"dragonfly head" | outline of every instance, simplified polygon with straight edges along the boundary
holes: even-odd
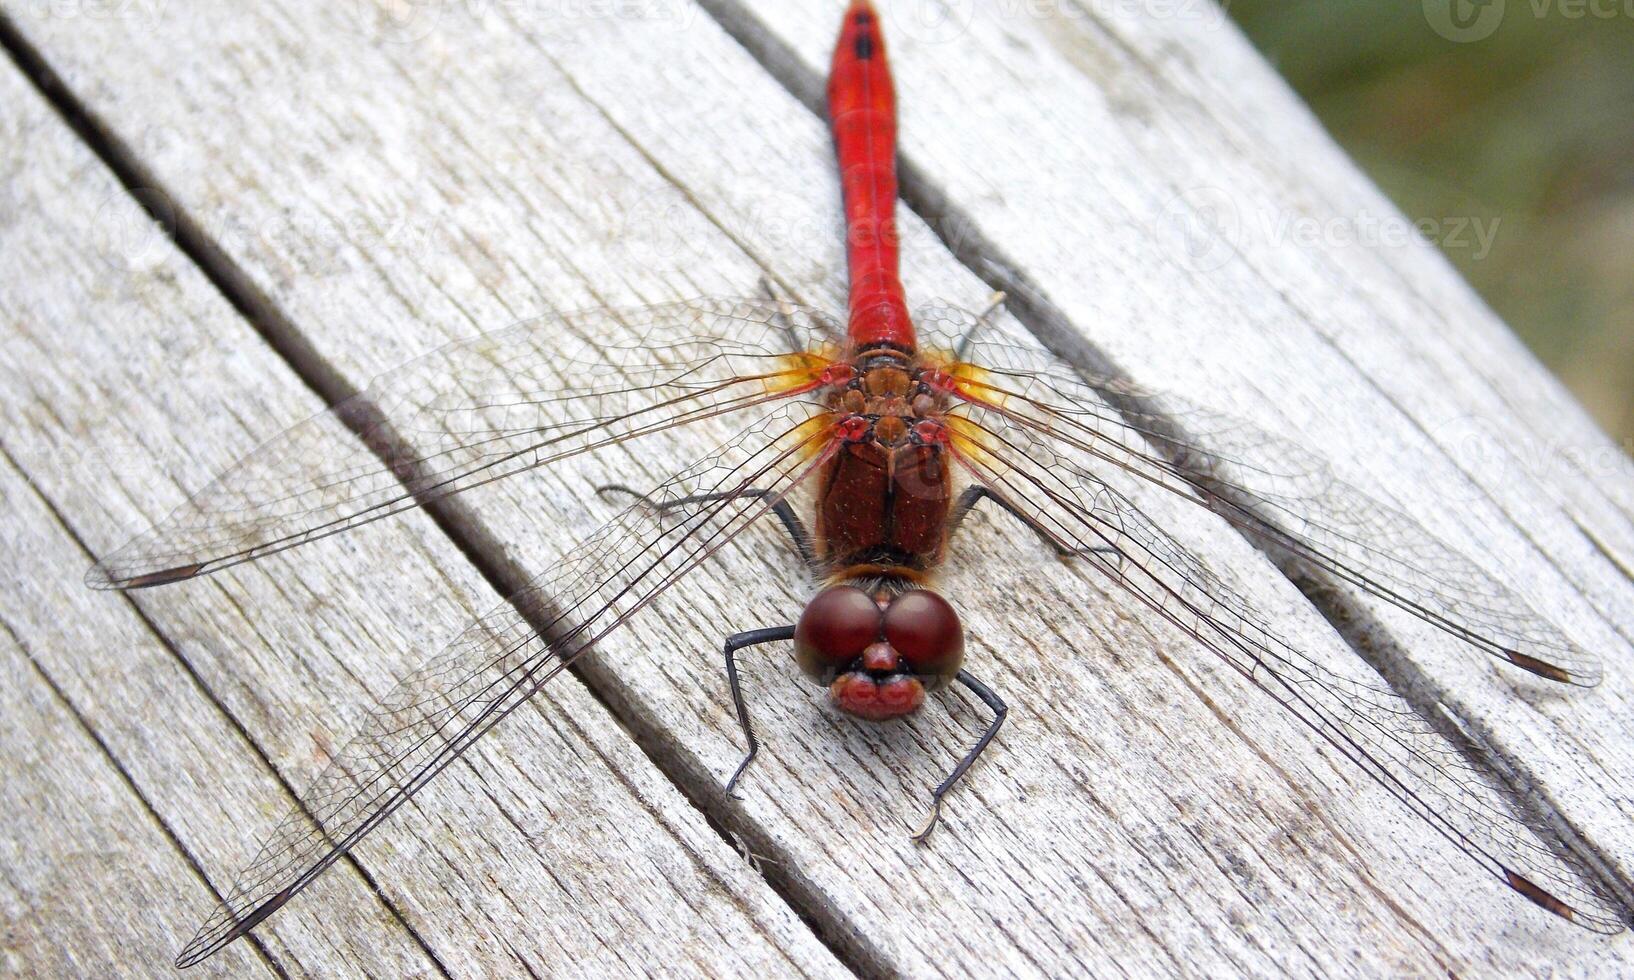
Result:
[[[963,630],[956,612],[944,598],[924,589],[866,591],[850,584],[826,588],[808,603],[796,627],[794,639],[797,659],[807,675],[828,687],[834,704],[848,713],[873,721],[910,715],[922,705],[926,691],[943,687],[958,673],[963,657]]]

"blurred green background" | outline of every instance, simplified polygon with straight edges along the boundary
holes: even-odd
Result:
[[[1229,0],[1229,13],[1315,110],[1336,138],[1410,217],[1443,219],[1459,215],[1496,225],[1492,249],[1446,248],[1448,256],[1493,308],[1572,390],[1627,453],[1634,444],[1634,0]]]

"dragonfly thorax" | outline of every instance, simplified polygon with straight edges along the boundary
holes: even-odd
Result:
[[[952,499],[950,440],[944,415],[947,395],[920,377],[928,372],[910,354],[890,349],[877,349],[857,357],[853,367],[823,394],[833,432],[831,447],[816,481],[815,535],[821,558],[836,575],[856,565],[899,569],[906,578],[928,571],[942,559],[946,541],[945,525]]]
[[[877,348],[857,357],[851,369],[839,375],[839,382],[831,386],[826,394],[826,401],[830,410],[879,417],[893,416],[923,418],[939,414],[948,407],[947,387],[935,383],[940,371],[913,363],[908,354],[889,348]]]
[[[873,721],[910,715],[922,705],[926,692],[942,688],[957,674],[963,661],[963,628],[953,607],[941,595],[889,578],[868,589],[844,584],[823,589],[808,603],[797,624],[794,638],[797,660],[806,675],[828,687],[833,703],[848,713]]]

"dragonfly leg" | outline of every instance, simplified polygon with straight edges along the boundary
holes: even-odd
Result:
[[[932,808],[923,826],[911,838],[917,843],[924,843],[938,822],[943,797],[968,770],[996,735],[1007,716],[1007,706],[999,696],[963,669],[954,678],[970,690],[994,711],[993,719],[978,741],[965,755],[953,770],[932,793]]]
[[[952,509],[947,523],[949,538],[955,533],[971,510],[984,499],[988,499],[1036,533],[1055,550],[1059,558],[1068,559],[1089,554],[1117,554],[1117,549],[1107,546],[1101,546],[1079,550],[1067,548],[1055,537],[1033,519],[1006,500],[983,485],[974,485],[967,488],[960,496]]]
[[[735,659],[738,650],[755,645],[792,639],[796,628],[792,626],[758,629],[735,634],[727,638],[724,649],[726,669],[731,693],[740,724],[747,743],[747,752],[726,785],[726,794],[731,796],[739,779],[758,752],[759,743],[753,733],[745,701],[742,695]]]
[[[677,507],[733,499],[771,499],[775,496],[768,490],[751,487],[739,491],[694,495],[663,502],[654,501],[648,496],[624,484],[610,484],[597,487],[597,493],[618,492],[634,496],[658,515]],[[790,536],[803,561],[812,569],[820,567],[808,530],[785,498],[776,498],[770,507]]]

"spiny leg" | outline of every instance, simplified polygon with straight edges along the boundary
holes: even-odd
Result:
[[[607,484],[596,488],[598,493],[613,492],[625,493],[638,499],[659,515],[671,509],[697,503],[706,503],[731,499],[774,499],[774,493],[763,489],[751,487],[736,491],[693,495],[663,502],[655,501],[649,496],[623,484]],[[783,525],[808,568],[817,569],[819,565],[809,532],[796,514],[787,498],[777,497],[772,503],[771,510]]]
[[[729,636],[724,645],[726,671],[733,703],[748,747],[745,755],[726,785],[726,794],[732,795],[736,784],[758,752],[759,744],[754,734],[743,695],[735,658],[738,651],[751,646],[793,639],[795,627],[791,625],[747,631]],[[733,493],[700,494],[660,503],[626,485],[611,484],[597,488],[598,492],[615,491],[632,495],[660,514],[670,508],[725,499],[747,498],[764,500],[773,496],[770,492],[759,488],[749,488]],[[776,499],[771,508],[787,531],[803,560],[814,570],[819,565],[812,547],[809,533],[786,499]]]
[[[923,826],[911,838],[917,843],[924,843],[938,822],[943,797],[968,770],[996,735],[1007,716],[1007,706],[999,696],[963,669],[954,678],[970,690],[994,711],[993,719],[981,737],[960,761],[952,771],[932,793],[932,808]]]
[[[1035,520],[1008,501],[985,486],[977,484],[969,487],[963,491],[951,510],[947,523],[948,535],[950,539],[974,507],[986,498],[991,501],[1037,534],[1054,549],[1058,557],[1065,559],[1080,557],[1086,554],[1118,554],[1118,549],[1108,546],[1101,546],[1077,550],[1066,547]]]
[[[742,695],[735,659],[738,650],[755,645],[792,639],[796,628],[792,626],[758,629],[735,634],[727,638],[724,649],[727,677],[736,712],[747,743],[747,752],[726,785],[727,796],[732,796],[736,784],[758,752],[759,743],[753,732],[745,701]]]

